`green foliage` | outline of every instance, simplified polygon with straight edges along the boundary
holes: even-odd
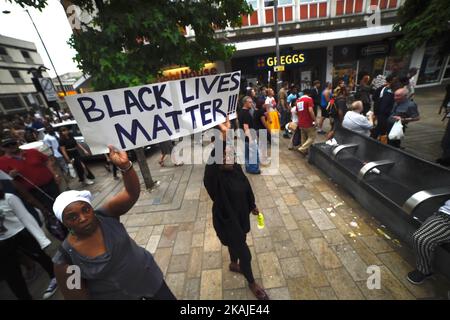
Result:
[[[394,27],[394,31],[401,31],[403,35],[396,45],[396,49],[402,54],[411,53],[415,48],[419,47],[427,42],[439,44],[442,52],[450,52],[450,8],[448,0],[406,0],[404,4],[398,11],[398,22]]]
[[[22,7],[29,6],[33,7],[41,11],[47,4],[47,0],[5,0],[8,2],[12,3],[14,2],[18,4]]]
[[[192,70],[198,70],[207,61],[229,59],[234,51],[234,46],[225,45],[216,38],[215,29],[224,29],[228,26],[236,27],[241,25],[241,14],[249,14],[252,10],[244,0],[141,0],[95,1],[101,5],[99,12],[88,26],[81,32],[75,32],[68,43],[78,52],[75,59],[80,69],[91,75],[94,88],[100,90],[139,85],[155,81],[164,67],[175,65],[189,66]],[[92,12],[92,0],[73,0],[72,3],[87,11]],[[196,38],[186,38],[182,32],[187,25],[195,30]]]

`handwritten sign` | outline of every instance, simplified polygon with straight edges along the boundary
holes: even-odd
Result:
[[[208,129],[220,123],[224,122],[227,115],[232,119],[236,118],[240,81],[240,71],[234,72],[151,84],[142,86],[67,96],[66,101],[79,126],[82,133],[93,154],[107,153],[107,145],[111,144],[120,150],[128,150],[178,138]]]

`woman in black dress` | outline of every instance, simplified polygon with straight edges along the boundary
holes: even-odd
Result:
[[[95,177],[85,164],[81,161],[81,155],[79,149],[83,151],[87,156],[89,153],[82,145],[77,142],[73,136],[66,127],[61,127],[59,131],[60,136],[59,139],[60,150],[68,164],[73,164],[74,167],[80,182],[84,185],[90,185],[94,183],[93,179],[95,179]]]

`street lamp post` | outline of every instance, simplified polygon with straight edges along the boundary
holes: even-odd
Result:
[[[275,31],[276,51],[276,67],[281,66],[280,59],[279,36],[278,17],[278,0],[274,0],[274,25]],[[281,71],[277,70],[279,69],[277,67],[276,77],[276,91],[277,89],[276,95],[279,92],[281,84]]]
[[[41,36],[28,10],[29,9],[25,9],[37,33],[42,44],[49,59],[57,78],[62,90],[64,94],[65,97],[67,94],[61,80],[55,67],[49,53]]]

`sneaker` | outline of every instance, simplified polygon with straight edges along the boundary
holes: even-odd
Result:
[[[54,295],[57,289],[57,283],[56,278],[52,278],[50,281],[50,282],[47,289],[46,290],[43,295],[43,299],[47,299]]]
[[[89,179],[86,179],[83,183],[84,186],[95,184],[93,183],[95,182]]]
[[[418,285],[423,283],[424,281],[425,280],[431,276],[433,274],[430,274],[426,275],[419,271],[420,270],[415,270],[410,272],[409,272],[407,276],[407,280],[413,284]]]

